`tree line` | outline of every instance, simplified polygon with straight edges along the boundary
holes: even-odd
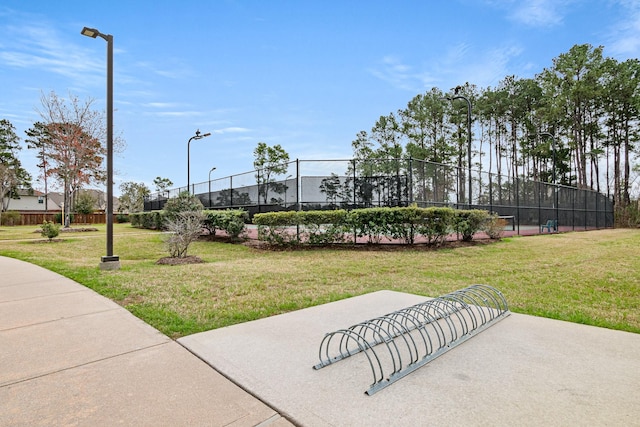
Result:
[[[573,46],[569,51],[552,60],[552,66],[544,69],[533,78],[506,77],[495,87],[480,88],[468,82],[446,93],[435,87],[423,94],[418,94],[402,109],[380,117],[369,131],[360,131],[352,143],[354,158],[360,160],[387,160],[374,163],[379,170],[372,172],[397,173],[404,163],[392,160],[410,156],[417,159],[457,166],[463,172],[460,179],[464,185],[464,170],[469,167],[509,178],[523,178],[591,189],[611,195],[618,209],[630,204],[633,179],[640,169],[634,162],[638,153],[640,110],[640,60],[630,59],[622,62],[603,56],[603,48],[584,44]],[[469,127],[473,141],[470,166],[468,148]],[[463,200],[465,186],[458,185]],[[362,167],[372,168],[365,161]]]
[[[59,97],[54,91],[49,94],[41,96],[41,105],[39,109],[40,120],[34,123],[32,127],[25,131],[27,148],[36,151],[39,173],[38,177],[44,185],[44,193],[49,194],[49,188],[62,190],[65,215],[63,221],[66,227],[70,225],[72,212],[81,213],[92,213],[101,201],[94,200],[88,193],[80,191],[88,185],[102,185],[105,181],[106,176],[104,164],[106,131],[104,113],[93,109],[94,99],[81,100],[71,93],[67,99]],[[31,174],[25,170],[19,159],[18,154],[22,147],[14,126],[9,120],[1,119],[0,125],[0,212],[8,210],[11,199],[19,197],[20,191],[33,192]],[[120,185],[120,212],[135,212],[143,209],[143,197],[151,192],[144,183],[125,182]],[[157,191],[161,191],[174,184],[167,178],[158,177],[153,181]],[[119,134],[114,139],[114,150],[117,154],[124,149],[125,142]]]
[[[623,209],[631,203],[632,187],[640,168],[635,162],[639,147],[640,99],[640,60],[630,59],[622,62],[603,56],[603,48],[582,43],[553,59],[552,65],[531,78],[507,76],[494,87],[480,88],[468,82],[447,92],[435,87],[411,99],[403,109],[379,117],[369,131],[359,131],[351,144],[356,162],[363,174],[400,175],[407,163],[399,160],[406,157],[455,166],[460,170],[458,188],[460,199],[465,200],[465,170],[472,169],[510,178],[523,178],[591,189],[611,195],[617,207]],[[39,173],[47,193],[49,181],[63,190],[65,207],[74,207],[79,190],[87,184],[104,182],[105,127],[103,113],[92,110],[93,99],[82,101],[70,94],[68,101],[52,93],[41,97],[40,120],[27,131],[27,147],[37,151]],[[31,189],[31,176],[21,165],[17,155],[21,147],[14,128],[8,120],[0,120],[0,190],[1,210],[6,210],[8,201],[21,189]],[[274,174],[282,173],[277,168],[288,161],[288,154],[279,146],[272,147],[260,142],[254,151],[256,175],[261,197],[267,202],[270,190],[279,193],[272,183]],[[122,185],[124,208],[131,211],[141,210],[141,199],[150,191],[144,184],[128,182]],[[173,183],[159,176],[154,183],[161,192]],[[114,140],[116,151],[124,149],[124,141],[118,135]],[[428,169],[422,164],[421,170],[415,171],[423,183]],[[468,151],[469,137],[473,147]]]

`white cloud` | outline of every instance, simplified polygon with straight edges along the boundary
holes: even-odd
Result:
[[[577,0],[486,0],[485,3],[496,8],[507,11],[507,17],[511,20],[529,27],[550,27],[560,25],[564,22],[564,14],[570,4]]]
[[[0,48],[0,61],[4,67],[37,70],[50,73],[55,73],[71,79],[80,85],[99,73],[104,76],[104,64],[96,60],[95,52],[82,44],[82,37],[78,30],[77,41],[72,42],[61,36],[57,29],[44,20],[40,20],[34,16],[25,16],[16,14],[8,16],[10,24],[0,25],[0,36],[4,41]]]
[[[173,108],[177,106],[177,104],[176,103],[162,102],[150,102],[143,105],[145,106],[155,108]]]
[[[213,133],[218,134],[241,133],[244,133],[249,132],[252,130],[246,128],[238,127],[228,127],[226,128],[218,129],[213,131]]]
[[[162,112],[144,113],[148,116],[171,117],[193,117],[202,116],[204,112],[198,111],[166,111]]]
[[[415,71],[413,67],[402,63],[400,59],[394,56],[384,56],[379,67],[374,69],[370,69],[369,72],[376,77],[391,84],[391,85],[400,89],[416,92],[420,92],[433,85],[436,80],[428,73],[423,71]]]
[[[419,67],[400,63],[395,57],[385,57],[384,63],[389,66],[381,70],[372,71],[373,75],[400,89],[408,90],[418,93],[436,86],[445,91],[455,86],[469,82],[473,83],[481,87],[494,86],[507,75],[518,74],[522,70],[514,69],[513,60],[522,54],[522,48],[516,44],[508,44],[487,50],[480,50],[467,43],[460,43],[449,47],[445,51]],[[424,77],[433,75],[442,76],[440,79]]]
[[[627,58],[640,56],[640,5],[636,1],[624,0],[615,2],[621,6],[623,18],[612,26],[608,39],[610,40],[607,46],[615,57],[623,57]]]
[[[560,10],[565,2],[558,0],[527,0],[529,1],[516,2],[515,10],[510,14],[510,18],[525,25],[532,27],[546,27],[555,26],[561,24],[563,20]]]
[[[512,45],[492,49],[479,56],[479,60],[469,63],[465,70],[465,75],[469,76],[473,76],[473,82],[480,87],[494,86],[507,75],[514,74],[518,74],[516,71],[511,69],[510,65],[513,59],[521,54],[522,48]]]

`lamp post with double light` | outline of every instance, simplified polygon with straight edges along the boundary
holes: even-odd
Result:
[[[81,32],[82,35],[93,38],[102,37],[107,43],[107,98],[106,102],[107,106],[107,139],[106,143],[107,147],[107,192],[106,215],[106,230],[107,236],[106,250],[107,254],[101,258],[100,268],[106,270],[120,269],[119,257],[113,254],[113,36],[109,34],[104,34],[94,28],[84,27]]]
[[[196,130],[195,135],[191,137],[188,141],[188,145],[187,166],[187,189],[191,195],[192,191],[190,185],[190,144],[192,140],[198,140],[211,135],[211,133],[207,133],[203,134],[198,130]]]

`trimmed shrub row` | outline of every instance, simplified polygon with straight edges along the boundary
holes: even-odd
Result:
[[[160,210],[155,211],[139,212],[129,214],[130,221],[132,226],[137,228],[150,229],[155,229],[159,230],[163,229],[164,219],[164,211]]]
[[[204,217],[203,226],[208,230],[211,235],[215,235],[217,230],[222,230],[231,238],[235,240],[243,237],[246,232],[246,223],[249,219],[249,216],[247,212],[241,209],[230,209],[228,210],[217,210],[213,211],[207,210],[203,211]]]
[[[429,245],[441,245],[449,234],[457,231],[466,242],[472,240],[475,233],[484,229],[491,217],[486,210],[455,210],[451,208],[433,207],[429,208],[407,207],[397,207],[395,208],[372,208],[351,210],[319,211],[293,211],[255,214],[252,222],[258,226],[258,239],[274,245],[292,245],[304,242],[314,244],[341,243],[350,235],[367,238],[368,243],[377,244],[383,239],[400,240],[407,244],[413,244],[418,236],[423,236]]]
[[[241,238],[246,231],[246,221],[248,221],[248,213],[240,208],[233,210],[217,210],[213,211],[207,210],[203,211],[204,220],[203,227],[208,230],[210,234],[215,235],[217,230],[223,231],[231,238],[236,239]],[[167,220],[173,218],[176,214],[172,211],[168,212],[164,210],[155,210],[157,211],[141,212],[129,214],[129,218],[133,227],[160,230],[166,229]]]
[[[345,210],[333,210],[329,211],[287,211],[255,214],[252,222],[258,226],[258,239],[274,245],[294,245],[304,241],[314,244],[320,244],[339,243],[345,241],[345,233],[349,231],[348,219],[350,213]]]

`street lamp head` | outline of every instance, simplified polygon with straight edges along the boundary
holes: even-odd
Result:
[[[95,38],[101,33],[97,30],[92,28],[84,27],[81,32],[81,34],[86,36],[88,37]]]
[[[100,37],[106,41],[107,41],[110,46],[113,42],[113,36],[108,34],[104,34],[97,30],[97,29],[86,27],[84,27],[81,32],[81,34],[95,39],[95,38]]]
[[[193,139],[198,140],[211,135],[211,133],[207,133],[203,134],[199,130],[196,130],[195,135],[190,139]]]

